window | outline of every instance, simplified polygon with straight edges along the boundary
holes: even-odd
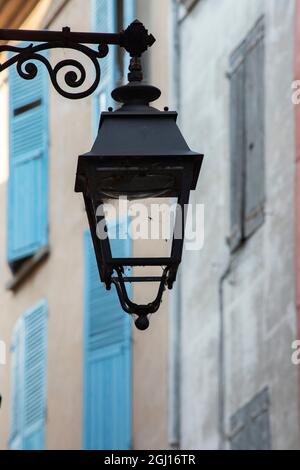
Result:
[[[84,428],[83,432],[84,444],[84,450],[129,450],[131,446],[132,389],[131,382],[131,317],[121,310],[115,289],[108,293],[100,280],[90,232],[86,231],[84,239],[85,257],[85,292],[84,335]],[[112,240],[112,248],[119,257],[130,257],[130,240]]]
[[[99,125],[100,113],[107,110],[110,106],[115,107],[116,105],[111,96],[112,91],[122,79],[127,82],[127,75],[130,58],[129,54],[119,48],[112,46],[111,45],[108,56],[101,60],[101,80],[98,89],[94,95],[93,116],[93,126],[95,135],[97,134]],[[135,20],[136,6],[136,0],[93,0],[92,17],[92,30],[100,32],[115,32],[127,28],[130,23]]]
[[[268,388],[266,388],[257,395],[248,403],[234,414],[231,418],[231,450],[271,450],[271,441],[270,418],[269,414],[270,402],[269,392]]]
[[[122,24],[123,22],[122,28],[125,29],[136,19],[136,0],[123,0],[122,3],[123,3],[122,14]],[[127,79],[128,69],[130,62],[130,55],[124,50],[122,51],[123,55],[123,80],[126,84],[127,83]],[[143,61],[143,57],[142,55],[142,59]]]
[[[107,111],[108,107],[114,105],[111,96],[111,91],[115,88],[118,78],[117,55],[117,48],[112,46],[111,45],[108,56],[101,60],[101,78],[99,86],[93,98],[93,111],[94,133],[97,134],[101,112]],[[93,7],[92,16],[93,22],[92,27],[94,31],[108,33],[113,32],[117,32],[117,0],[93,0]]]
[[[230,82],[231,168],[231,186],[230,190],[231,208],[231,233],[229,239],[231,251],[235,250],[261,226],[264,220],[264,205],[265,199],[264,176],[264,20],[260,19],[244,41],[233,53],[230,60],[231,69]]]
[[[83,448],[89,450],[129,450],[132,445],[132,420],[131,325],[130,317],[124,313],[120,307],[118,296],[114,289],[108,294],[100,280],[97,264],[89,229],[84,236],[85,270],[85,285],[84,334],[84,395]],[[129,63],[129,57],[128,53],[120,59],[118,48],[111,47],[108,56],[101,61],[101,81],[93,99],[93,114],[94,132],[97,133],[101,111],[107,111],[108,106],[116,106],[111,97],[111,93],[121,78],[123,69],[127,76],[127,70]],[[92,25],[93,30],[101,32],[115,32],[123,27],[127,27],[135,18],[135,0],[93,0]],[[121,257],[129,257],[131,248],[129,243],[115,239],[112,243],[112,249],[117,251]]]
[[[44,448],[46,407],[46,380],[47,348],[47,303],[42,301],[26,312],[22,316],[19,320],[14,330],[12,341],[12,384],[11,407],[11,425],[9,445],[10,449],[19,450],[41,450]]]
[[[48,220],[47,209],[48,177],[47,173],[48,125],[47,86],[48,82],[47,73],[44,66],[38,64],[39,72],[34,80],[25,80],[19,77],[15,67],[11,67],[9,73],[10,123],[10,166],[8,190],[8,232],[7,236],[8,260],[14,272],[25,259],[33,255],[48,244]]]

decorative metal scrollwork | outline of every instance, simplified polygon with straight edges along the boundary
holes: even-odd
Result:
[[[31,44],[25,47],[7,45],[0,45],[0,52],[6,52],[15,53],[14,57],[10,57],[5,63],[0,64],[0,72],[14,64],[16,64],[17,71],[20,77],[26,80],[31,80],[35,78],[39,72],[38,67],[33,61],[41,62],[47,69],[52,83],[57,92],[64,97],[70,99],[81,99],[90,96],[97,89],[100,82],[101,74],[99,59],[106,57],[109,51],[108,44],[100,44],[97,50],[88,47],[82,44],[62,40],[57,42],[40,44],[36,45]],[[62,48],[69,49],[78,51],[88,57],[93,64],[95,73],[93,83],[89,86],[87,90],[78,92],[69,92],[64,90],[59,83],[58,78],[58,73],[66,67],[71,67],[77,70],[68,70],[64,75],[64,81],[68,88],[76,89],[84,85],[87,79],[87,75],[86,70],[82,63],[75,59],[66,59],[59,62],[53,67],[45,56],[41,54],[43,51],[53,49],[60,49]]]
[[[41,62],[47,69],[53,85],[59,94],[68,99],[81,99],[90,96],[97,88],[100,82],[101,74],[99,59],[106,57],[109,51],[108,44],[122,47],[129,53],[132,58],[140,58],[143,53],[154,44],[155,39],[137,19],[125,30],[119,33],[103,33],[71,32],[70,27],[65,27],[60,31],[0,29],[0,41],[25,41],[39,43],[35,45],[31,44],[27,47],[15,46],[0,43],[0,52],[16,53],[3,64],[0,63],[0,73],[12,65],[16,64],[18,73],[23,79],[30,80],[34,79],[38,73],[38,67],[33,61]],[[75,90],[85,84],[87,77],[86,68],[76,59],[62,60],[53,67],[45,56],[40,53],[50,49],[71,49],[80,52],[89,58],[95,68],[95,77],[93,83],[86,91],[68,92],[61,87],[58,81],[58,73],[67,66],[77,70],[68,70],[64,76],[64,82],[70,88]],[[86,45],[96,45],[99,49],[94,49]],[[132,73],[133,78],[137,77]]]

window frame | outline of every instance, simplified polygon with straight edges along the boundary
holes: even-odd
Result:
[[[230,235],[227,240],[232,254],[236,251],[264,224],[265,190],[265,147],[264,136],[265,108],[264,104],[265,84],[265,26],[264,17],[261,16],[242,42],[230,55],[230,71],[228,75],[230,82],[230,204]],[[256,140],[250,145],[249,137],[253,132],[252,126],[247,123],[252,112],[250,104],[249,94],[253,88],[251,84],[251,61],[255,52],[258,56],[254,71],[260,76],[257,81],[254,95],[259,107],[255,123],[261,119],[261,129],[256,136]],[[256,214],[251,207],[251,187],[257,189],[259,194],[259,202],[255,201],[256,205],[255,209],[259,208]],[[261,171],[255,174],[260,182],[258,186],[252,170],[256,163]],[[258,147],[254,156],[252,152],[254,147]],[[249,220],[253,212],[253,218]],[[254,83],[257,78],[255,75]]]

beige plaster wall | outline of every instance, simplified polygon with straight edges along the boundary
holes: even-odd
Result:
[[[19,316],[41,298],[47,298],[49,307],[46,448],[51,449],[81,449],[82,415],[83,300],[84,279],[83,233],[87,223],[81,195],[74,194],[74,182],[78,155],[90,148],[92,141],[92,116],[91,99],[72,101],[64,99],[49,85],[49,235],[51,254],[14,293],[6,290],[4,285],[12,277],[6,261],[6,218],[7,166],[1,162],[0,193],[0,339],[6,343],[8,352],[6,366],[0,366],[0,392],[3,398],[0,414],[0,449],[6,448],[9,434],[10,404],[10,358],[9,347],[13,328]],[[152,317],[150,330],[142,334],[134,329],[133,338],[133,438],[134,448],[163,448],[167,446],[167,358],[168,344],[167,325],[168,321],[167,296],[158,314]],[[168,13],[166,0],[160,7],[161,16],[151,11],[158,11],[158,1],[147,2],[138,0],[138,14],[157,38],[158,42],[150,56],[151,80],[163,89],[163,96],[158,105],[163,106],[167,104],[167,69],[164,65],[166,57],[167,41],[165,22]],[[55,30],[67,25],[76,30],[91,30],[90,1],[76,0],[70,0],[48,28]],[[39,6],[23,26],[27,28],[41,28],[48,24],[51,17],[64,1],[42,0]],[[134,291],[134,297],[142,301],[152,295],[150,288],[139,285]],[[7,102],[7,90],[3,84],[0,90],[1,102]],[[51,51],[51,60],[61,57],[66,53]],[[6,145],[1,141],[1,152],[7,155]],[[135,254],[142,249],[138,244],[134,249]],[[1,122],[2,136],[5,128]],[[157,67],[151,67],[155,60]]]

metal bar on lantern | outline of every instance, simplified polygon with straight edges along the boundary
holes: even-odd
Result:
[[[0,40],[11,41],[45,42],[51,43],[52,42],[56,42],[64,40],[68,40],[75,43],[88,44],[99,44],[103,43],[105,44],[120,45],[121,41],[122,33],[100,33],[78,32],[71,32],[70,28],[66,28],[62,31],[30,30],[4,29],[0,29]]]
[[[147,277],[123,277],[123,281],[126,282],[132,283],[135,282],[161,282],[161,277],[157,277],[153,276],[154,277],[145,276]],[[112,277],[112,280],[118,281],[118,278],[116,277]]]
[[[114,267],[131,266],[166,266],[170,264],[170,259],[168,258],[113,258],[112,260],[107,263],[108,264]]]

